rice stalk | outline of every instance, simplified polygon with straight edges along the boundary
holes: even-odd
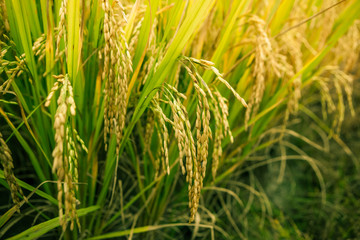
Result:
[[[76,112],[76,107],[73,96],[73,92],[71,84],[67,75],[63,76],[60,76],[49,95],[46,102],[46,106],[49,106],[51,99],[55,92],[59,87],[59,83],[63,83],[60,90],[60,94],[57,100],[57,104],[58,106],[54,118],[55,140],[56,144],[52,154],[54,159],[53,163],[52,170],[57,176],[57,181],[58,195],[57,197],[59,205],[59,220],[64,232],[67,226],[67,217],[71,219],[70,229],[73,231],[75,220],[80,230],[80,225],[76,210],[77,200],[74,185],[77,184],[78,178],[78,171],[77,150],[72,135],[71,135],[68,121],[69,115],[75,116]]]
[[[255,79],[253,86],[251,95],[246,112],[245,117],[245,129],[249,128],[248,127],[248,123],[252,114],[256,114],[259,108],[260,103],[262,100],[265,89],[265,78],[267,77],[267,73],[273,71],[278,78],[281,75],[275,58],[273,52],[273,48],[267,33],[266,34],[265,27],[266,23],[259,17],[254,15],[250,17],[249,22],[250,26],[249,28],[252,34],[256,36],[255,56],[255,60],[253,72],[253,76]]]
[[[10,87],[12,82],[13,81],[17,78],[19,78],[24,72],[28,72],[27,68],[26,67],[25,56],[23,53],[20,57],[16,56],[15,55],[15,60],[6,60],[4,56],[7,54],[10,49],[10,46],[9,46],[3,42],[0,42],[0,43],[3,47],[0,53],[0,62],[1,70],[5,71],[5,72],[8,77],[0,86],[0,94],[6,93]]]
[[[21,202],[19,197],[18,194],[25,198],[24,194],[23,194],[22,190],[16,180],[13,170],[14,167],[11,152],[3,138],[1,132],[0,135],[0,158],[1,164],[4,170],[4,175],[5,179],[8,183],[11,194],[12,199],[15,205],[16,205],[16,209],[20,214],[20,206]]]
[[[5,0],[1,0],[0,3],[0,19],[2,23],[3,23],[1,28],[0,29],[0,33],[2,36],[2,33],[11,31],[10,30],[10,28],[9,24],[7,11],[5,3]],[[5,29],[2,29],[3,28]]]
[[[218,80],[224,84],[243,105],[245,107],[247,107],[245,100],[240,96],[222,76],[218,69],[214,67],[214,63],[207,60],[183,57],[183,65],[193,82],[198,101],[197,102],[195,127],[196,131],[196,160],[194,160],[193,164],[191,172],[193,176],[193,179],[189,177],[189,197],[190,217],[189,222],[194,221],[197,211],[199,205],[200,193],[203,186],[203,181],[206,175],[206,169],[208,158],[209,139],[212,139],[212,131],[210,127],[211,110],[215,117],[215,131],[214,148],[212,168],[212,174],[215,179],[220,157],[222,154],[221,143],[224,136],[229,135],[232,142],[233,139],[227,119],[228,115],[228,108],[224,101],[226,101],[217,90],[212,91],[208,85],[204,81],[198,73],[194,64],[198,64],[205,69],[211,70],[216,76]],[[195,70],[195,74],[188,66],[185,65],[185,60],[188,61]],[[210,102],[212,107],[211,108],[209,102]],[[186,170],[188,173],[188,168]]]
[[[105,82],[105,87],[104,92],[105,96],[104,121],[104,133],[105,149],[107,149],[107,142],[108,135],[113,133],[116,135],[117,143],[116,153],[119,154],[119,146],[121,141],[123,129],[125,125],[126,108],[126,99],[128,84],[128,80],[129,74],[132,70],[132,63],[127,42],[124,36],[124,31],[121,22],[119,22],[120,15],[115,12],[116,9],[112,9],[108,0],[103,0],[102,5],[105,13],[104,20],[104,36],[105,40],[104,55],[104,69],[102,74],[102,78]],[[120,9],[120,12],[124,21],[126,22],[126,18],[123,7],[119,1],[115,1],[115,6]]]
[[[171,120],[168,119],[161,108],[159,104],[159,101],[157,97],[155,97],[152,102],[152,106],[151,108],[156,118],[159,122],[156,124],[158,131],[157,130],[160,147],[160,157],[157,157],[156,161],[155,162],[155,178],[157,178],[159,174],[160,168],[160,164],[161,164],[163,172],[170,173],[169,158],[168,148],[169,136],[168,129],[166,125],[166,122],[171,123]]]
[[[19,152],[15,157],[29,156],[33,169],[25,169],[33,181],[52,179],[52,169],[57,185],[47,184],[36,190],[37,200],[31,203],[36,210],[40,203],[59,203],[59,221],[52,212],[40,212],[35,218],[40,223],[19,234],[13,238],[38,238],[49,231],[49,237],[59,233],[54,228],[61,225],[64,238],[104,238],[118,235],[144,233],[139,238],[149,238],[146,227],[166,221],[185,221],[184,209],[175,210],[174,206],[184,206],[183,201],[188,201],[190,222],[195,222],[192,237],[215,238],[220,233],[227,237],[253,238],[271,229],[279,230],[283,222],[272,215],[271,205],[256,175],[255,168],[280,162],[278,182],[288,176],[287,160],[304,159],[314,170],[322,190],[326,184],[320,177],[324,167],[288,143],[291,138],[314,146],[316,150],[325,151],[329,148],[308,137],[296,134],[291,130],[294,116],[299,109],[313,120],[349,154],[351,150],[339,138],[347,109],[355,116],[355,111],[352,101],[352,88],[357,76],[356,67],[359,49],[359,23],[357,19],[360,5],[357,1],[240,1],[166,1],[72,0],[42,1],[0,0],[0,45],[0,108],[7,124],[0,128],[12,133],[5,142],[17,142],[14,146],[7,146],[13,151],[19,145]],[[163,231],[154,238],[178,238],[183,226],[170,224],[176,231]],[[318,100],[322,102],[324,121],[308,111],[307,104],[315,107]],[[2,236],[18,218],[6,214],[0,218],[0,225],[6,224]],[[238,209],[233,200],[221,194],[226,192],[239,195],[236,204],[248,197],[245,207]],[[202,194],[203,189],[214,189],[218,194]],[[279,152],[269,150],[275,143],[280,143]],[[32,189],[29,184],[16,180],[22,188]],[[200,223],[209,223],[209,231],[203,231]],[[250,193],[243,195],[237,187],[245,187]],[[240,184],[228,184],[228,177],[234,178]],[[49,76],[65,72],[70,75],[57,75],[55,81]],[[218,184],[226,186],[229,190],[219,191]],[[303,156],[287,156],[291,151]],[[186,181],[181,181],[178,167]],[[13,159],[27,164],[26,159]],[[335,2],[320,12],[326,4]],[[44,104],[51,107],[48,111],[43,108]],[[121,191],[115,190],[119,181]],[[59,101],[50,105],[54,97]],[[259,224],[254,227],[253,218]],[[239,177],[245,170],[246,176]]]
[[[359,59],[360,47],[360,21],[356,20],[354,24],[353,24],[345,35],[339,40],[338,44],[333,51],[334,53],[334,57],[338,60],[336,61],[342,62],[342,68],[345,73],[355,70],[356,65]]]
[[[59,13],[60,20],[58,26],[58,32],[56,38],[56,44],[55,59],[58,59],[60,56],[60,46],[61,38],[66,39],[67,39],[66,32],[66,14],[67,4],[68,0],[62,0],[60,8]],[[65,44],[65,48],[66,50],[66,46]],[[66,45],[66,40],[65,43]]]
[[[39,56],[38,61],[40,61],[44,59],[46,55],[46,44],[45,46],[46,40],[46,36],[47,35],[43,34],[34,42],[32,49],[35,55],[35,56]],[[58,49],[57,50],[58,52]]]

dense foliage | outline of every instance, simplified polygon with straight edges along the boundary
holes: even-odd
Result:
[[[0,173],[1,192],[9,197],[1,198],[0,237],[15,239],[53,238],[78,239],[100,239],[122,237],[141,239],[300,239],[359,236],[360,230],[350,210],[341,221],[349,227],[331,231],[340,215],[349,209],[342,209],[348,201],[356,205],[357,196],[351,193],[359,183],[358,177],[345,178],[345,174],[356,175],[359,163],[352,150],[341,137],[343,122],[355,116],[352,94],[360,50],[360,2],[356,0],[271,0],[267,1],[175,0],[0,0],[1,11],[0,40],[0,158],[3,169]],[[312,217],[309,209],[317,209],[319,217]],[[342,164],[332,159],[334,150]],[[339,183],[350,187],[338,188]]]

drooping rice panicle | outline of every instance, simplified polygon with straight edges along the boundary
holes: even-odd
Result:
[[[80,229],[80,225],[76,211],[77,202],[74,184],[77,184],[78,174],[78,169],[77,152],[74,141],[70,132],[68,120],[69,116],[75,116],[76,112],[76,107],[74,99],[72,87],[68,75],[65,75],[63,79],[60,78],[55,84],[56,87],[58,82],[62,82],[63,84],[60,90],[60,94],[57,103],[58,106],[54,117],[55,141],[55,147],[52,153],[53,158],[54,158],[52,170],[57,176],[57,184],[58,194],[57,198],[59,203],[59,220],[64,232],[67,225],[67,219],[69,216],[71,220],[70,229],[74,229],[74,223],[75,221]],[[47,105],[49,105],[51,99],[48,96]],[[49,96],[54,94],[55,90],[52,90]]]
[[[62,0],[61,3],[60,9],[59,10],[59,14],[60,20],[58,26],[58,32],[56,38],[56,44],[55,59],[58,59],[60,55],[60,46],[61,38],[67,39],[66,32],[66,18],[67,4],[68,0]],[[65,41],[64,41],[65,43],[67,42]],[[65,47],[66,49],[66,46]]]
[[[22,190],[16,180],[13,170],[14,166],[13,161],[11,154],[11,152],[3,138],[1,132],[0,134],[0,161],[2,166],[4,170],[4,175],[5,179],[8,183],[11,194],[12,199],[14,203],[17,207],[17,211],[20,212],[20,203],[21,203],[20,199],[17,194],[19,194],[24,197]]]
[[[126,21],[123,7],[119,1],[115,1],[115,6],[118,10],[111,8],[108,0],[103,0],[102,5],[105,13],[104,18],[104,37],[105,41],[104,54],[104,69],[102,74],[102,78],[105,82],[105,87],[104,91],[105,95],[104,120],[104,132],[105,150],[107,147],[108,135],[113,133],[116,135],[117,143],[116,152],[119,153],[119,149],[122,136],[122,132],[125,125],[126,109],[126,100],[129,74],[132,70],[132,62],[128,45],[124,36],[124,32],[122,24],[118,21],[121,15],[125,22]],[[120,10],[120,16],[118,13]]]

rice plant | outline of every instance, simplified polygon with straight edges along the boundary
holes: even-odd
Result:
[[[329,153],[328,140],[332,140],[352,158],[355,166],[359,167],[358,160],[340,136],[346,113],[356,116],[352,100],[352,85],[358,74],[356,70],[360,48],[360,2],[356,0],[282,0],[257,1],[185,0],[132,0],[0,0],[1,23],[0,28],[0,158],[3,169],[0,173],[1,190],[7,197],[1,200],[0,238],[18,239],[51,238],[78,239],[107,239],[124,237],[138,239],[259,239],[279,237],[275,234],[271,236],[259,235],[260,229],[270,228],[281,233],[281,227],[273,217],[272,204],[253,170],[263,166],[278,168],[276,182],[280,184],[287,175],[287,166],[291,160],[303,160],[310,167],[319,187],[319,198],[325,206],[327,198],[322,164],[300,148],[298,142]],[[292,130],[298,114],[306,115],[313,124],[316,137]],[[307,237],[295,231],[280,237],[301,238]],[[279,149],[273,157],[269,152],[275,145]],[[322,111],[314,111],[312,107],[317,104]],[[257,224],[249,229],[249,222]]]

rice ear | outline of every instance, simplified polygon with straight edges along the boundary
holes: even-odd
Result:
[[[17,207],[17,211],[20,212],[20,206],[21,202],[18,196],[18,194],[19,194],[24,197],[22,190],[16,180],[13,170],[14,166],[13,161],[11,154],[11,152],[3,138],[1,132],[0,134],[0,161],[2,166],[4,170],[4,175],[5,179],[8,183],[11,194],[12,199],[14,203]]]
[[[53,163],[52,170],[57,176],[57,185],[58,193],[57,197],[59,205],[59,220],[64,232],[67,226],[67,219],[69,216],[71,220],[70,229],[74,229],[75,221],[80,229],[80,225],[76,210],[77,201],[75,192],[78,187],[73,185],[78,183],[78,161],[77,148],[69,127],[68,124],[68,118],[70,115],[75,116],[76,112],[76,106],[73,97],[73,91],[67,74],[63,79],[59,79],[55,84],[59,82],[63,82],[57,102],[58,106],[54,118],[55,140],[55,147],[53,150],[52,155],[54,159]],[[49,95],[49,97],[53,95],[54,91],[53,89]],[[58,83],[55,87],[58,88]],[[84,145],[83,141],[80,142]],[[80,139],[77,134],[78,139]]]

